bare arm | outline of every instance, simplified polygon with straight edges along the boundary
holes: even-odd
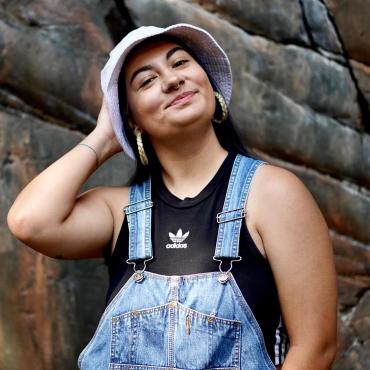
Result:
[[[113,217],[106,198],[107,188],[92,189],[78,196],[79,190],[96,168],[96,156],[90,148],[78,144],[72,149],[44,170],[27,185],[18,196],[9,211],[7,219],[8,225],[12,233],[19,239],[32,248],[50,257],[79,258],[100,257],[112,237],[113,231]],[[96,150],[100,164],[121,150],[112,130],[109,116],[104,99],[96,127],[86,138],[80,142],[90,145]]]
[[[337,308],[336,276],[332,248],[326,223],[311,194],[300,180],[293,173],[275,166],[262,166],[258,185],[261,190],[260,206],[258,210],[258,230],[263,240],[263,244],[276,281],[283,315],[287,328],[290,341],[290,349],[282,368],[284,370],[323,370],[330,369],[335,355],[336,342]]]

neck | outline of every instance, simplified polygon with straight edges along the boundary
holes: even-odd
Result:
[[[227,156],[227,152],[219,143],[212,126],[206,135],[198,135],[198,139],[193,136],[191,140],[184,140],[168,146],[153,144],[157,155],[162,167],[162,178],[167,188],[176,196],[181,199],[188,197],[194,197],[206,186],[213,177]]]

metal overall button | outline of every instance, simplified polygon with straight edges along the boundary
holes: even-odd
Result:
[[[177,302],[178,301],[175,300],[171,301],[169,305],[171,308],[175,308],[177,304]]]
[[[125,261],[129,264],[133,264],[134,265],[133,268],[134,271],[133,278],[135,281],[136,282],[140,282],[144,280],[145,276],[144,277],[144,272],[146,268],[146,262],[147,262],[153,259],[153,257],[151,257],[148,259],[143,261],[143,263],[144,265],[142,270],[137,270],[136,267],[136,263],[135,261],[131,261],[128,259]]]
[[[240,261],[242,259],[239,255],[236,259],[232,259],[229,261],[230,265],[229,269],[227,271],[223,271],[222,266],[222,259],[218,259],[214,255],[213,260],[218,261],[220,262],[219,267],[220,274],[218,275],[217,279],[219,283],[224,284],[229,280],[229,274],[227,274],[231,271],[232,267],[232,263],[236,261]]]
[[[225,284],[228,281],[229,277],[227,273],[223,272],[219,274],[217,279],[219,283],[220,282],[221,284]]]
[[[143,281],[144,277],[144,275],[142,271],[137,271],[133,274],[135,275],[133,276],[135,281],[138,282],[139,282]]]

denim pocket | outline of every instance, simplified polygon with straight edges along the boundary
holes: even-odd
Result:
[[[175,338],[176,366],[188,369],[239,369],[240,365],[240,347],[241,325],[240,321],[227,319],[206,314],[189,308],[178,303],[178,324],[176,328],[177,332]],[[184,355],[189,352],[188,356]]]
[[[231,320],[209,315],[189,308],[177,302],[172,302],[167,304],[150,308],[130,312],[111,318],[111,368],[117,368],[117,364],[121,369],[134,364],[134,368],[147,367],[151,366],[166,369],[174,368],[191,370],[200,369],[240,369],[240,337],[241,323],[236,320]]]

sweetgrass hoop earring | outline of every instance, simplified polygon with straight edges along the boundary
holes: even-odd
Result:
[[[148,164],[148,159],[144,149],[144,147],[142,139],[142,132],[140,129],[136,128],[135,128],[134,132],[136,139],[137,145],[141,163],[145,166],[149,165]]]
[[[221,119],[219,119],[213,118],[212,121],[213,122],[217,124],[221,124],[227,119],[228,115],[228,111],[226,103],[222,95],[216,91],[214,91],[215,96],[218,102],[221,107],[222,111],[222,115]]]

